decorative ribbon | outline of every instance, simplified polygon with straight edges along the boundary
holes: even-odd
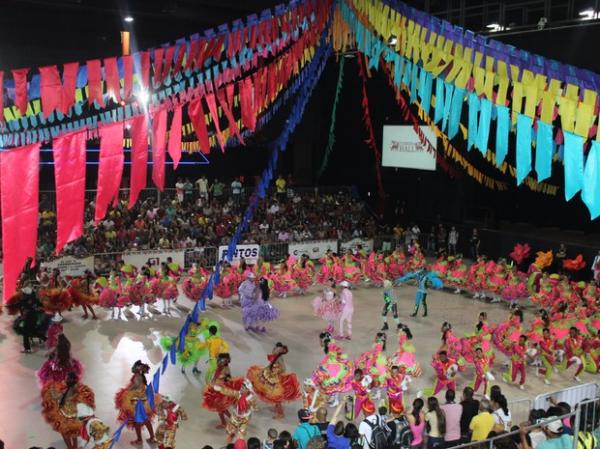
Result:
[[[342,55],[339,62],[339,69],[337,82],[332,111],[327,145],[325,151],[320,167],[317,173],[317,178],[320,178],[324,172],[328,164],[330,155],[333,151],[333,147],[335,142],[335,125],[337,108],[343,83],[345,59],[347,59]]]

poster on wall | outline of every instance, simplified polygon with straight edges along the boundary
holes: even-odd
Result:
[[[67,256],[44,262],[39,265],[43,268],[45,268],[49,271],[56,269],[60,270],[61,276],[83,276],[86,270],[94,272],[94,257],[92,256],[81,258],[76,258],[71,256]]]
[[[236,249],[232,257],[232,262],[237,262],[243,257],[248,264],[255,264],[259,258],[260,252],[260,246],[256,244],[243,244],[241,245],[237,245]],[[228,253],[228,246],[219,246],[219,250],[218,254],[219,260],[227,259]]]
[[[356,238],[349,241],[341,242],[340,247],[340,253],[344,254],[343,253],[350,249],[355,252],[359,249],[359,245],[364,251],[368,252],[372,251],[374,243],[373,239],[366,239]]]
[[[122,254],[122,260],[127,264],[135,265],[138,268],[142,267],[149,260],[154,260],[156,265],[160,265],[162,262],[166,262],[168,257],[172,258],[173,262],[177,263],[182,268],[184,268],[185,262],[185,250],[150,250],[146,251],[139,251]]]
[[[421,143],[417,134],[412,126],[384,125],[383,130],[382,163],[383,167],[407,168],[434,171],[436,170],[436,158],[435,153],[429,152],[425,146]],[[420,128],[425,137],[434,148],[437,148],[437,138],[434,132],[428,126],[421,126]]]
[[[319,241],[299,242],[289,243],[289,253],[297,258],[301,257],[303,254],[307,254],[310,259],[319,259],[324,256],[328,250],[335,252],[338,250],[338,244],[337,240],[323,240]]]

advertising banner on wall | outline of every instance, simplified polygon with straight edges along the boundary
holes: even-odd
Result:
[[[421,142],[412,125],[410,126],[404,126],[385,125],[383,129],[382,160],[382,166],[387,167],[408,168],[426,170],[436,170],[436,157],[434,153],[429,152]],[[434,149],[437,147],[437,139],[435,134],[428,126],[420,126],[421,130]]]
[[[255,264],[259,258],[260,252],[260,246],[256,244],[242,244],[237,246],[235,252],[232,257],[232,262],[237,262],[243,257],[247,263],[251,264]],[[220,260],[226,259],[228,254],[228,246],[219,246],[218,256]]]
[[[350,249],[354,252],[358,250],[359,244],[362,248],[362,249],[368,252],[373,250],[374,243],[373,239],[366,239],[356,238],[349,241],[343,242],[340,245],[340,253],[343,253],[349,249]]]
[[[185,250],[149,250],[147,251],[140,251],[125,253],[122,254],[122,259],[126,264],[130,264],[140,268],[150,259],[155,260],[157,266],[162,262],[166,262],[168,257],[172,257],[173,262],[178,263],[182,269],[185,264]]]
[[[94,257],[92,256],[81,258],[76,258],[71,256],[68,256],[41,263],[41,267],[51,271],[54,269],[59,269],[62,276],[82,276],[86,270],[94,271]]]
[[[308,255],[310,259],[319,259],[325,255],[328,249],[336,253],[338,249],[338,244],[337,240],[321,240],[317,241],[299,242],[289,243],[289,253],[298,258],[304,254]]]

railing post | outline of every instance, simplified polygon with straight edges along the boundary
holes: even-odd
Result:
[[[573,449],[577,449],[578,443],[578,436],[580,425],[582,407],[578,406],[576,406],[575,415],[575,420],[572,430],[573,428],[573,440],[572,445]]]

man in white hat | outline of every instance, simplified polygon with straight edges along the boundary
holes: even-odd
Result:
[[[541,424],[541,427],[547,439],[537,445],[536,449],[552,449],[569,448],[573,447],[573,437],[563,432],[563,424],[561,419],[555,416],[546,418]],[[530,446],[527,442],[527,432],[525,427],[520,427],[520,434],[521,440],[523,448],[530,448]]]
[[[340,316],[339,334],[337,338],[351,340],[352,328],[352,319],[354,310],[353,305],[353,297],[352,293],[349,288],[350,284],[345,280],[340,283],[342,290],[340,296],[340,301],[343,307]],[[347,332],[344,332],[345,327],[344,324],[346,324]]]

